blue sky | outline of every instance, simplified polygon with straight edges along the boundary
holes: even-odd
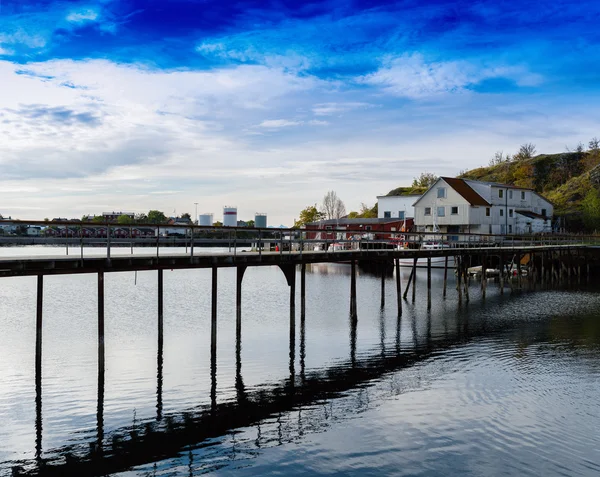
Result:
[[[351,211],[362,203],[374,204],[377,195],[409,182],[423,170],[445,175],[486,164],[495,151],[513,152],[524,142],[534,142],[539,152],[559,152],[600,135],[600,32],[600,4],[591,1],[519,2],[255,1],[40,1],[32,2],[1,0],[0,15],[0,214],[29,218],[76,216],[110,210],[185,212],[214,212],[218,218],[223,205],[238,205],[241,218],[251,218],[256,211],[268,212],[271,224],[290,224],[304,206],[320,202],[327,190],[335,189]]]

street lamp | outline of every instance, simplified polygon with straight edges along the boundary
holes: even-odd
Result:
[[[193,203],[195,204],[195,218],[194,222],[197,226],[198,222],[198,217],[197,208],[198,204],[197,202]]]

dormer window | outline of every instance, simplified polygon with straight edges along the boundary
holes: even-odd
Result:
[[[446,188],[444,187],[441,187],[437,188],[437,198],[446,198]]]

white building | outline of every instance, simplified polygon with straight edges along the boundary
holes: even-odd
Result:
[[[502,184],[444,177],[440,177],[432,187],[415,202],[415,224],[418,231],[439,231],[447,233],[511,234],[515,233],[550,232],[554,205],[533,190]]]
[[[400,196],[377,196],[378,210],[378,218],[398,218],[402,220],[415,217],[415,210],[413,205],[422,195],[402,195]]]

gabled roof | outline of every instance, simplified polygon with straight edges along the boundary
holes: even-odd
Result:
[[[491,204],[486,200],[469,185],[465,180],[461,179],[446,177],[441,177],[443,180],[473,206],[490,206]]]
[[[440,177],[412,206],[416,205],[431,189],[437,185],[440,180],[443,180],[468,202],[473,206],[491,206],[491,204],[487,201],[468,184],[465,180],[461,179],[446,177]]]

